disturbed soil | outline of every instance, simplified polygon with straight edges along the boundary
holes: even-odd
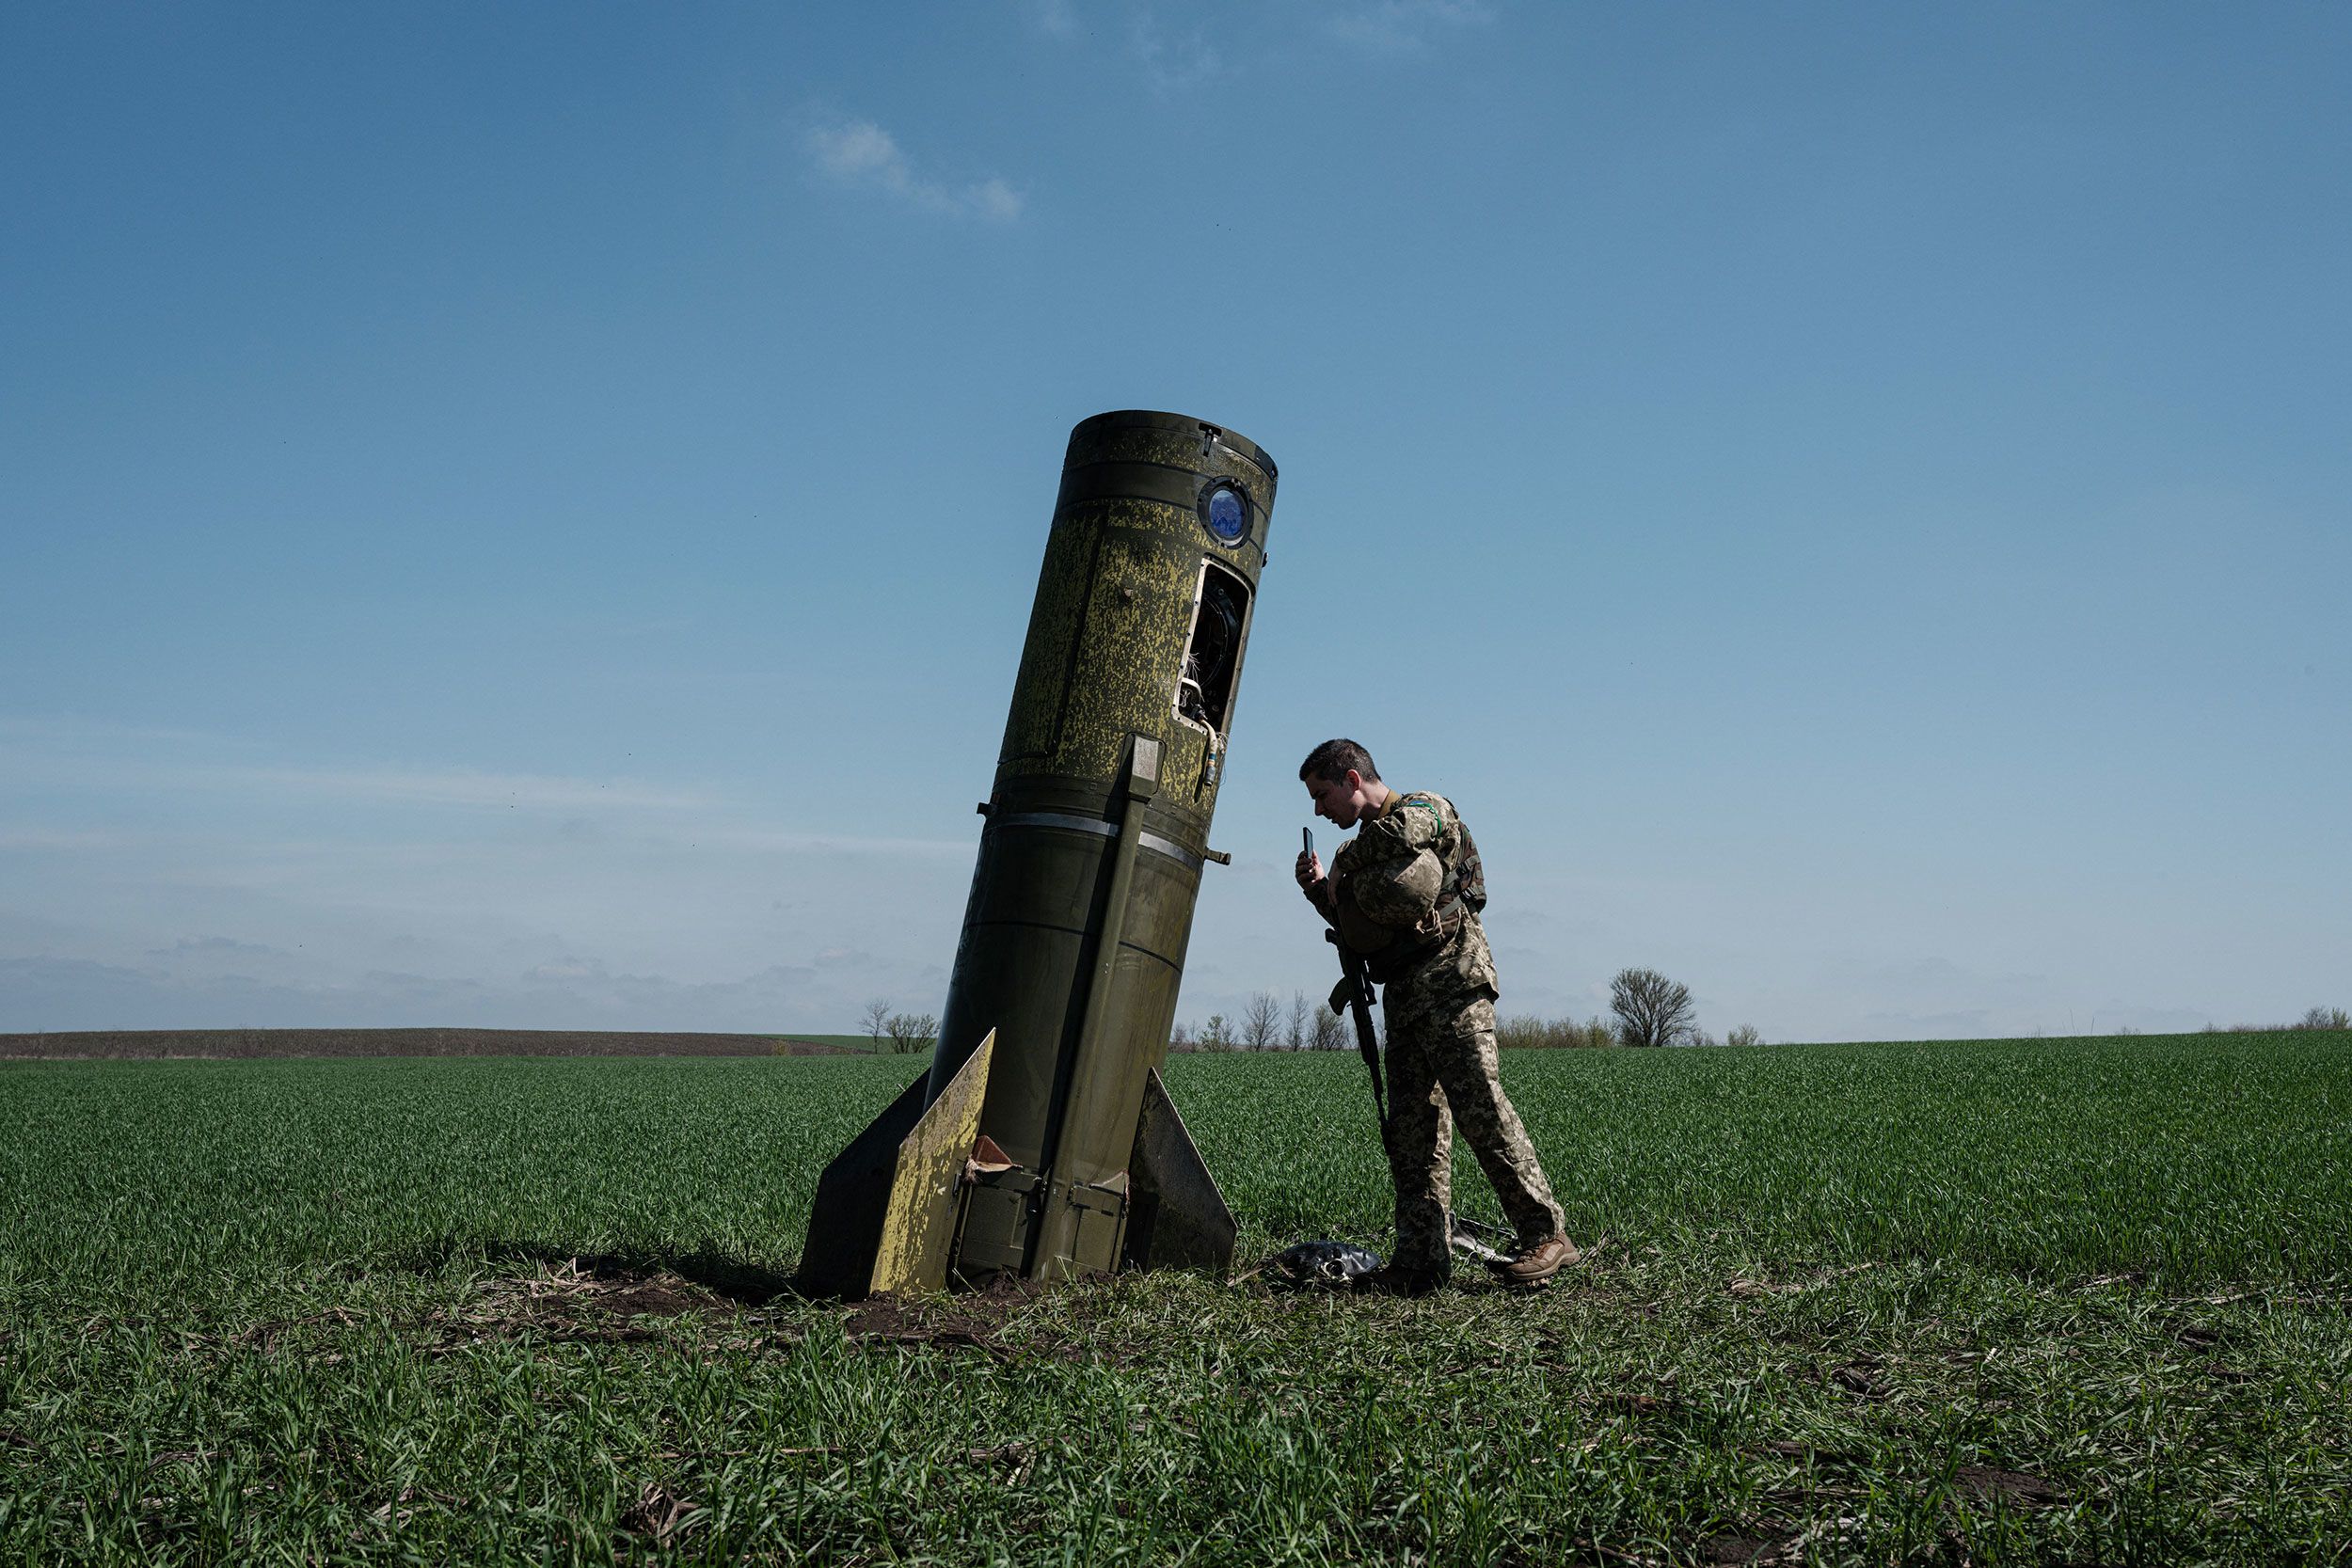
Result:
[[[633,1343],[663,1337],[666,1319],[700,1313],[701,1339],[711,1347],[733,1349],[799,1343],[806,1338],[808,1306],[835,1307],[843,1338],[856,1345],[975,1354],[1004,1363],[1029,1361],[1126,1363],[1150,1353],[1149,1335],[1131,1342],[1104,1321],[1117,1315],[1114,1296],[1095,1290],[1002,1276],[978,1289],[902,1296],[883,1293],[847,1303],[810,1301],[768,1275],[750,1285],[688,1263],[700,1279],[660,1265],[611,1258],[577,1257],[538,1261],[527,1271],[497,1274],[480,1280],[464,1305],[423,1324],[440,1350],[517,1336],[565,1341]],[[1012,1319],[1040,1305],[1050,1309],[1031,1314],[1010,1339],[1003,1332]]]

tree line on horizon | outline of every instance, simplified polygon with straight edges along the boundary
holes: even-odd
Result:
[[[1532,1014],[1498,1017],[1496,1044],[1503,1050],[1752,1046],[1766,1043],[1756,1027],[1742,1023],[1719,1037],[1700,1026],[1689,988],[1650,968],[1622,969],[1612,980],[1611,1016],[1546,1018]],[[1350,1021],[1299,990],[1285,999],[1269,990],[1253,992],[1235,1018],[1217,1011],[1199,1025],[1177,1022],[1169,1034],[1170,1052],[1330,1051],[1355,1048]],[[938,1034],[938,1015],[898,1011],[887,999],[874,999],[861,1015],[860,1027],[876,1053],[910,1053],[932,1050]],[[2206,1024],[2204,1034],[2352,1030],[2352,1015],[2340,1007],[2313,1006],[2296,1022],[2277,1024]],[[2138,1032],[2127,1026],[2116,1032],[2128,1036]]]
[[[1624,1046],[1637,1047],[1752,1045],[1763,1043],[1759,1031],[1743,1023],[1719,1038],[1699,1026],[1689,988],[1647,968],[1628,968],[1612,980],[1612,1018],[1597,1015],[1584,1021],[1515,1014],[1497,1019],[1497,1044],[1502,1049],[1583,1049]],[[1348,1021],[1297,990],[1286,1001],[1273,991],[1253,992],[1236,1018],[1215,1012],[1199,1026],[1178,1023],[1170,1035],[1170,1051],[1189,1052],[1338,1050],[1354,1048],[1353,1029]]]

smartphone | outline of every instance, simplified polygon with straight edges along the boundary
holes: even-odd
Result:
[[[1315,854],[1311,828],[1302,828],[1302,841],[1304,852],[1311,857]]]

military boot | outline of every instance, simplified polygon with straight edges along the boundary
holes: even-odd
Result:
[[[1555,1236],[1541,1243],[1518,1249],[1509,1259],[1487,1265],[1505,1284],[1518,1289],[1534,1289],[1547,1284],[1562,1267],[1578,1262],[1581,1256],[1575,1245],[1564,1236]]]
[[[1391,1264],[1353,1278],[1351,1288],[1355,1293],[1408,1297],[1427,1296],[1446,1284],[1447,1275],[1440,1270],[1403,1267]]]

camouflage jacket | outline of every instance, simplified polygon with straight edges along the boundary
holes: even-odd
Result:
[[[1375,981],[1459,986],[1494,994],[1497,977],[1478,913],[1486,902],[1482,865],[1474,842],[1450,801],[1430,792],[1392,795],[1380,815],[1365,819],[1356,835],[1335,852],[1331,873],[1332,904],[1343,939],[1364,955]]]

